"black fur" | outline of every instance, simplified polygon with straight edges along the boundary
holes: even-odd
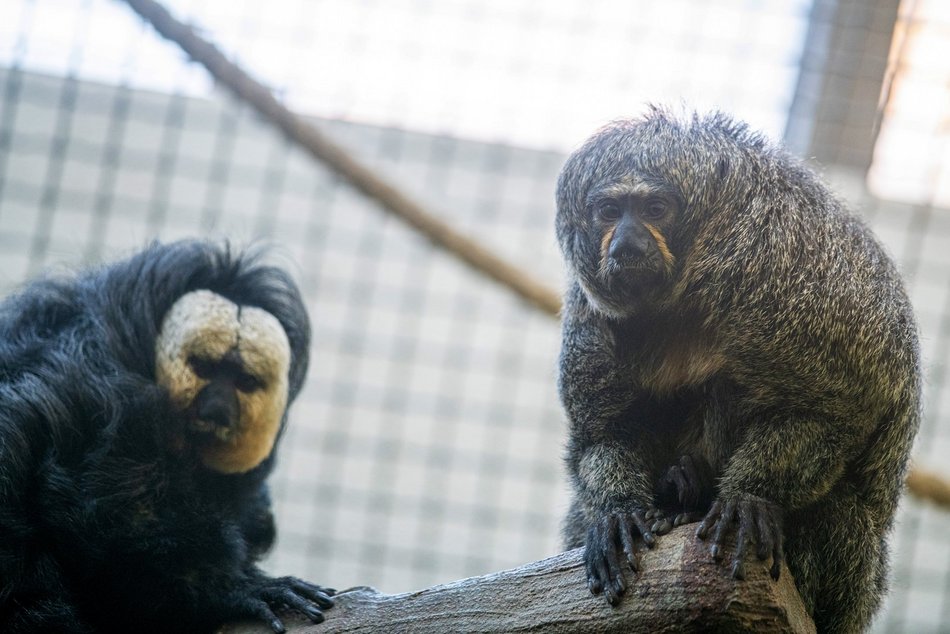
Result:
[[[255,469],[239,475],[219,475],[202,467],[192,448],[172,441],[183,436],[185,420],[174,411],[164,390],[154,382],[155,340],[165,313],[180,296],[195,289],[209,289],[239,304],[258,306],[277,317],[286,332],[292,352],[288,399],[293,400],[303,384],[308,362],[309,322],[298,289],[285,272],[205,242],[187,241],[151,247],[125,261],[73,278],[36,281],[0,305],[0,632],[208,632],[224,621],[241,618],[266,618],[277,631],[283,627],[269,610],[292,606],[316,619],[330,601],[318,588],[291,578],[268,579],[254,563],[272,544],[275,532],[265,480],[273,465],[274,453]]]

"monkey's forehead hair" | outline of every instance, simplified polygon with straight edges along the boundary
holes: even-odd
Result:
[[[128,258],[71,276],[35,280],[0,306],[0,333],[24,342],[43,341],[51,351],[47,356],[54,359],[53,349],[79,361],[105,363],[138,376],[153,378],[155,365],[155,344],[164,316],[180,297],[192,291],[207,289],[240,305],[259,307],[276,318],[287,335],[291,347],[290,396],[294,396],[303,384],[309,359],[310,322],[298,288],[286,270],[263,262],[265,254],[261,248],[238,251],[228,245],[199,240],[183,240],[170,243],[154,243]]]
[[[660,106],[651,106],[646,114],[641,117],[614,121],[599,130],[568,158],[559,176],[557,188],[558,207],[562,210],[580,210],[590,190],[600,185],[626,180],[632,176],[647,181],[661,182],[678,188],[686,201],[707,191],[711,178],[721,177],[726,170],[747,159],[763,161],[782,150],[770,145],[762,135],[753,131],[744,123],[722,112],[677,114]]]

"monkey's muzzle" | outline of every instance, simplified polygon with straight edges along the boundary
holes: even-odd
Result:
[[[601,274],[604,279],[610,280],[619,276],[635,279],[663,274],[672,266],[672,258],[663,236],[655,226],[624,217],[605,234],[602,241],[601,264]]]
[[[190,428],[197,433],[212,434],[220,440],[225,441],[230,439],[237,430],[240,419],[241,407],[235,391],[232,387],[222,383],[211,382],[199,391],[192,404],[190,422]]]

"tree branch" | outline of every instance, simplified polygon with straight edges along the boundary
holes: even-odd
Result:
[[[707,631],[812,633],[816,630],[785,566],[777,583],[768,575],[768,562],[759,562],[751,553],[746,562],[746,580],[732,580],[728,566],[717,564],[710,557],[707,546],[695,537],[695,525],[680,527],[659,539],[656,548],[640,553],[643,571],[632,583],[619,607],[610,607],[603,597],[593,597],[587,589],[581,548],[510,570],[462,580],[410,593],[387,595],[365,587],[351,589],[338,594],[336,607],[327,612],[327,621],[319,625],[306,624],[300,617],[289,615],[285,622],[290,631],[311,634],[328,632],[341,633],[411,632],[418,634],[517,632],[554,633],[568,632],[577,633]],[[263,624],[238,624],[225,627],[220,634],[263,634],[270,631]]]

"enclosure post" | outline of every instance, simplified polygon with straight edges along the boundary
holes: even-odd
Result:
[[[817,160],[821,165],[851,168],[863,173],[870,167],[875,141],[880,99],[900,0],[814,0],[810,15],[808,31],[803,47],[798,80],[791,106],[784,136],[786,145],[796,154]]]

